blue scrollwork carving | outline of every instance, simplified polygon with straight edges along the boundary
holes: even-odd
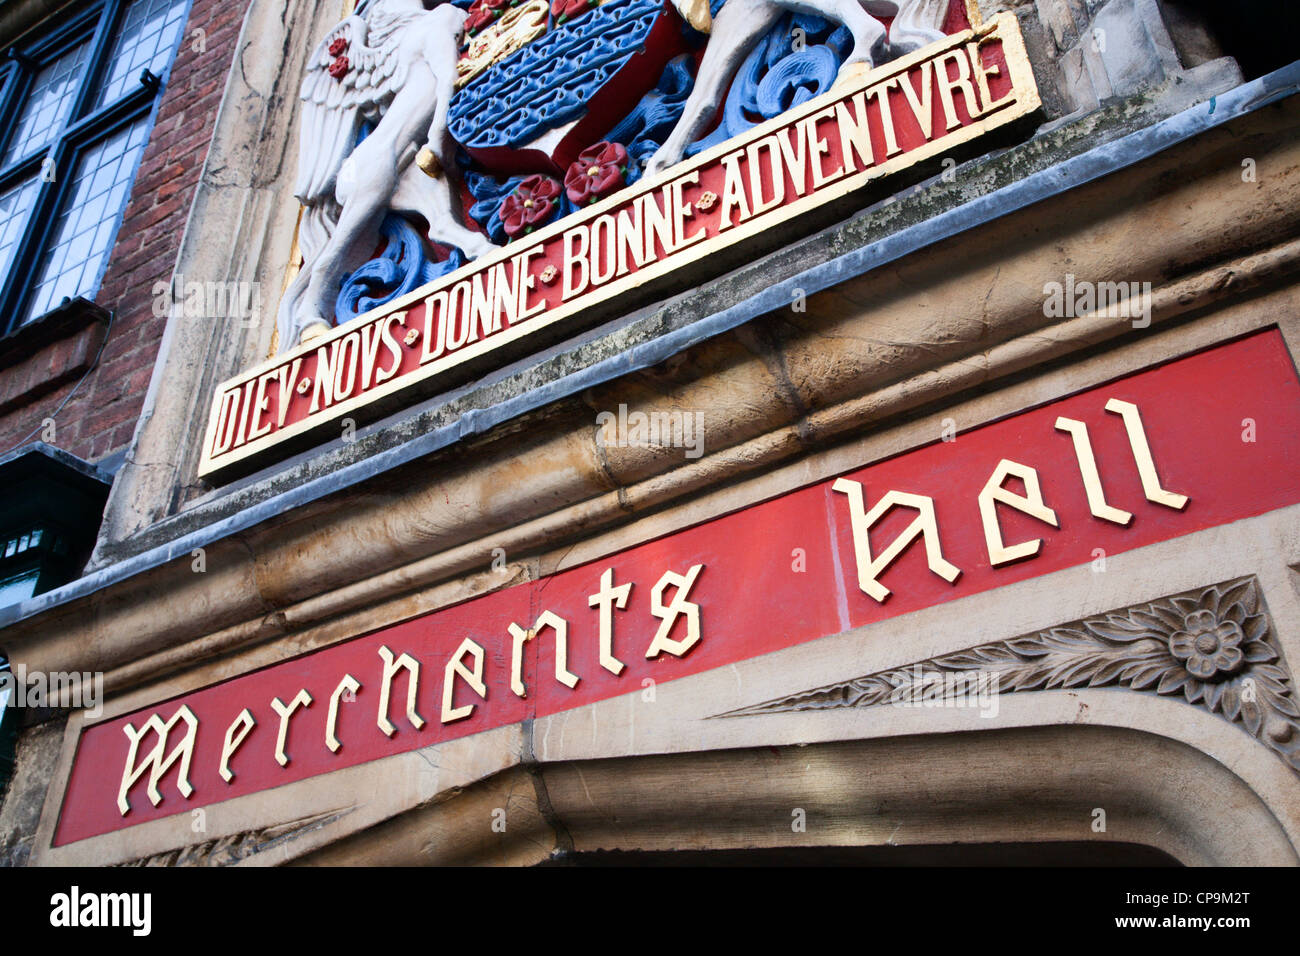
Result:
[[[485,230],[492,242],[502,246],[506,243],[507,237],[499,212],[503,200],[514,191],[526,177],[516,176],[503,180],[465,168],[464,173],[467,188],[475,201],[468,211],[469,216]]]
[[[732,85],[717,129],[690,146],[686,155],[694,155],[830,90],[852,47],[851,33],[843,27],[835,28],[826,20],[810,15],[788,14],[761,40],[744,63]],[[670,61],[655,89],[646,94],[631,113],[607,134],[606,139],[624,144],[630,155],[629,184],[640,178],[642,167],[669,134],[681,116],[694,82],[694,62],[688,54]],[[714,14],[721,8],[723,0],[714,0],[712,7]]]
[[[508,239],[500,214],[501,205],[504,199],[511,194],[527,176],[516,176],[501,180],[466,168],[464,172],[467,188],[475,201],[468,211],[469,216],[481,226],[495,244],[504,245]],[[578,208],[561,192],[556,214],[551,221],[556,221],[574,212]]]
[[[692,155],[742,133],[756,125],[829,90],[834,82],[840,67],[852,49],[852,36],[845,27],[837,27],[817,16],[788,13],[758,44],[737,73],[723,109],[722,121],[712,133],[688,147],[687,156]]]
[[[686,99],[692,90],[694,78],[692,58],[688,55],[682,55],[669,62],[655,88],[645,95],[633,110],[605,136],[606,140],[624,145],[629,155],[627,181],[629,185],[641,177],[644,165],[667,137],[682,115]]]
[[[455,270],[467,261],[463,253],[454,247],[442,261],[433,261],[426,255],[423,237],[412,225],[400,216],[389,214],[383,221],[380,234],[388,243],[382,254],[366,263],[344,279],[336,303],[336,319],[340,324],[410,292],[422,285]]]

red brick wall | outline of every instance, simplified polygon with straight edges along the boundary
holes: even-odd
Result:
[[[153,315],[153,285],[171,278],[189,209],[214,129],[216,116],[234,55],[246,4],[227,0],[194,0],[190,15],[101,288],[93,300],[117,314],[98,367],[91,372],[67,406],[54,412],[76,385],[75,380],[32,403],[0,414],[0,455],[42,435],[27,436],[54,415],[54,445],[93,462],[123,448],[130,442],[149,382],[167,318]]]

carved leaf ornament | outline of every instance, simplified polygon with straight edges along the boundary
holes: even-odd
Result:
[[[728,717],[851,707],[870,707],[915,698],[922,685],[932,685],[945,674],[995,674],[998,692],[1109,687],[1178,698],[1235,724],[1276,752],[1294,770],[1300,771],[1300,711],[1255,580],[1246,578],[1007,640],[985,644],[904,667],[830,685],[718,715]]]

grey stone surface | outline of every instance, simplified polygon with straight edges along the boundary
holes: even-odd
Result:
[[[1198,22],[1182,14],[1175,22],[1181,36],[1188,37],[1183,46],[1184,61],[1166,23],[1164,7],[1156,0],[1057,0],[1036,0],[1035,8],[1054,45],[1057,67],[1054,71],[1047,62],[1035,64],[1060,94],[1069,112],[1087,112],[1098,108],[1112,97],[1129,97],[1162,88],[1177,90],[1170,101],[1191,102],[1218,94],[1242,82],[1241,74],[1234,61],[1222,56]],[[1214,62],[1213,69],[1202,69]]]
[[[0,796],[0,866],[7,867],[27,865],[48,789],[61,749],[66,718],[52,720],[21,731],[17,743],[14,773],[8,787]]]
[[[1119,95],[1128,95],[1159,83],[1164,79],[1164,65],[1152,33],[1168,39],[1161,23],[1143,17],[1151,8],[1143,4],[1140,10],[1136,0],[1112,0],[1097,13],[1084,39],[1086,49],[1095,51],[1113,92]]]
[[[56,14],[64,8],[72,6],[75,0],[11,0],[0,5],[0,43],[9,44],[16,40],[27,31],[38,25],[41,21]]]

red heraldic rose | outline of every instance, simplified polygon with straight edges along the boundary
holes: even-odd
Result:
[[[342,37],[337,37],[330,45],[328,49],[329,55],[336,58],[340,56],[348,50],[350,45],[348,40]]]
[[[494,21],[499,15],[502,10],[510,4],[511,0],[476,0],[469,8],[469,14],[465,22],[464,29],[467,34],[473,34]]]
[[[551,13],[559,24],[575,18],[584,13],[589,9],[598,5],[599,0],[552,0]]]
[[[558,181],[541,175],[533,175],[521,182],[515,191],[503,200],[499,214],[507,235],[512,239],[550,220],[555,213],[562,186]]]
[[[350,62],[347,56],[338,56],[331,64],[328,71],[331,76],[337,80],[341,80],[350,71]]]
[[[569,168],[564,179],[568,198],[578,206],[592,203],[625,186],[628,154],[621,144],[609,142],[601,142],[587,148]]]

